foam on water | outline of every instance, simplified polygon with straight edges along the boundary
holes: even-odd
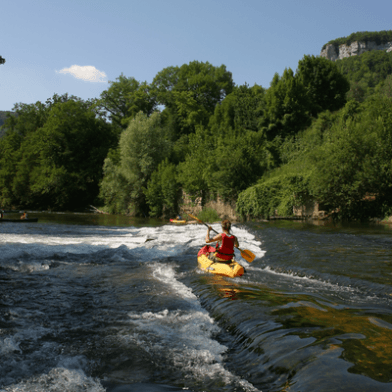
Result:
[[[201,307],[196,297],[193,293],[191,289],[180,282],[175,278],[176,274],[173,265],[168,265],[155,263],[150,265],[153,270],[153,276],[159,280],[171,286],[172,289],[182,298],[190,300],[191,303],[201,309]]]
[[[192,378],[202,381],[206,379],[220,379],[227,384],[233,383],[240,385],[247,391],[258,391],[250,384],[234,375],[224,367],[224,355],[227,351],[227,347],[217,342],[213,337],[219,333],[220,329],[206,311],[202,310],[184,311],[170,311],[166,310],[157,313],[147,312],[140,314],[129,312],[130,323],[136,327],[137,333],[122,338],[133,342],[146,351],[152,356],[173,369],[173,372],[185,374],[186,378],[192,374]]]
[[[83,227],[76,227],[65,235],[61,231],[58,236],[37,234],[2,233],[0,237],[2,244],[0,255],[0,263],[11,259],[27,257],[38,258],[49,257],[53,254],[88,254],[106,249],[113,249],[124,246],[133,251],[136,257],[149,261],[182,254],[190,247],[203,247],[206,230],[204,226],[200,225],[174,226],[168,225],[161,227],[149,227],[137,229],[132,227],[126,228],[100,228],[93,231],[97,233],[92,236],[91,231]],[[260,249],[260,244],[252,234],[241,228],[233,227],[232,232],[239,238],[241,248],[251,250],[259,259],[266,253]],[[236,250],[237,259],[241,259],[240,253]],[[212,226],[218,231],[220,227],[216,224]]]
[[[20,342],[16,342],[13,337],[10,338],[5,338],[4,340],[0,339],[0,353],[3,357],[4,356],[15,351],[22,352],[20,348],[19,347]]]
[[[72,392],[104,392],[107,390],[100,384],[99,380],[86,376],[82,370],[68,369],[61,367],[57,367],[49,371],[49,373],[34,377],[17,384],[10,385],[0,390],[0,392],[65,392],[63,391]]]
[[[118,339],[127,340],[166,362],[173,370],[197,380],[218,379],[227,384],[237,385],[247,391],[258,391],[251,384],[235,375],[225,368],[226,346],[218,342],[216,336],[222,332],[216,322],[202,306],[191,288],[180,282],[176,270],[180,267],[170,259],[189,253],[191,248],[196,270],[196,250],[205,244],[206,229],[203,225],[174,226],[169,225],[161,227],[89,228],[74,226],[59,230],[58,234],[34,232],[22,233],[1,233],[0,267],[8,274],[17,273],[26,274],[19,279],[28,279],[34,294],[38,293],[34,272],[41,283],[48,279],[48,289],[58,296],[55,300],[64,307],[67,302],[61,291],[57,292],[51,285],[56,286],[56,278],[61,282],[69,264],[99,263],[103,264],[124,263],[135,260],[139,263],[145,262],[151,278],[160,282],[159,291],[162,285],[167,288],[169,307],[171,297],[184,306],[174,310],[168,308],[158,311],[134,311],[129,313],[127,323],[132,326],[130,334],[119,333]],[[13,299],[3,295],[2,301],[7,301],[9,322],[14,324],[0,339],[0,355],[7,360],[1,362],[0,373],[7,373],[5,377],[0,376],[1,384],[6,386],[0,392],[33,391],[83,391],[100,392],[105,390],[99,381],[88,376],[88,364],[80,365],[72,357],[62,358],[63,343],[56,338],[68,325],[61,317],[41,323],[40,311],[45,308],[40,301],[35,310],[14,305],[24,299],[25,291],[19,290]],[[234,227],[233,234],[239,237],[241,248],[250,250],[260,257],[264,255],[253,235],[243,229]],[[66,268],[56,273],[50,271],[53,266],[62,262]],[[75,329],[84,327],[82,323],[75,325]],[[213,225],[219,231],[219,225]]]
[[[191,289],[176,279],[175,266],[156,263],[149,265],[153,270],[153,276],[157,279],[166,284],[192,307],[187,311],[170,311],[166,309],[157,313],[145,312],[140,314],[133,312],[128,313],[131,322],[139,332],[128,337],[142,348],[148,350],[152,355],[164,358],[166,362],[183,373],[190,374],[195,378],[201,380],[207,378],[214,379],[219,378],[226,383],[234,383],[239,385],[247,391],[258,391],[249,382],[240,379],[224,368],[224,355],[227,351],[227,347],[217,342],[214,337],[222,331],[206,310],[202,308],[197,298]]]

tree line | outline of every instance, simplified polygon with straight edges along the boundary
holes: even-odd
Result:
[[[0,140],[0,202],[2,206],[16,206],[57,210],[79,210],[91,204],[102,206],[107,212],[160,217],[175,215],[178,211],[182,192],[186,192],[193,200],[201,199],[203,204],[218,197],[228,201],[236,201],[239,214],[249,217],[267,216],[277,210],[282,214],[292,214],[292,207],[314,199],[324,204],[331,211],[339,211],[342,219],[358,218],[388,212],[388,173],[390,160],[387,141],[391,128],[386,113],[391,113],[387,91],[388,69],[374,88],[361,96],[347,99],[353,86],[341,65],[320,57],[304,56],[299,62],[296,70],[286,69],[281,76],[276,73],[268,90],[258,85],[235,85],[231,74],[224,65],[214,66],[207,62],[194,61],[179,67],[168,67],[159,72],[150,84],[121,74],[98,99],[85,101],[69,95],[55,95],[44,103],[17,104],[4,123],[5,134]],[[375,195],[379,207],[362,206],[367,195]],[[366,211],[358,215],[357,210]]]

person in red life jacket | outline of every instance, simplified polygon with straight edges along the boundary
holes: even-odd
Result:
[[[210,234],[211,226],[208,226],[206,237],[206,243],[209,243],[217,241],[220,243],[217,245],[216,252],[212,254],[210,253],[208,257],[212,260],[216,262],[227,263],[231,263],[234,256],[234,247],[240,247],[237,239],[234,235],[230,234],[231,224],[230,220],[223,220],[222,223],[222,228],[223,232],[210,239]]]

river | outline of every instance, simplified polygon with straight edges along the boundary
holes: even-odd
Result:
[[[0,392],[64,392],[139,392],[204,391],[247,392],[392,391],[392,228],[381,225],[338,225],[283,221],[234,225],[232,232],[238,237],[241,249],[249,249],[257,256],[250,265],[237,254],[236,259],[247,269],[244,276],[232,279],[207,274],[197,268],[196,253],[204,243],[206,228],[202,225],[175,225],[156,220],[138,220],[125,217],[81,214],[39,214],[37,223],[0,223]]]

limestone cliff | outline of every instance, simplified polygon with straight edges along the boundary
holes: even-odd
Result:
[[[388,52],[392,52],[392,42],[388,42],[380,44],[378,44],[374,41],[354,41],[349,45],[345,44],[337,45],[331,44],[327,44],[323,49],[320,54],[321,57],[325,57],[333,61],[344,58],[352,56],[359,55],[365,52],[375,50],[384,50]]]

